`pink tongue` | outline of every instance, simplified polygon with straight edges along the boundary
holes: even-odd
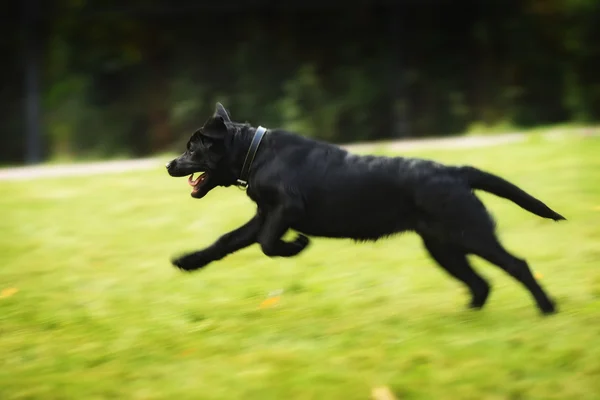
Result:
[[[193,174],[191,174],[188,179],[188,182],[190,186],[195,186],[203,179],[203,175],[197,176],[199,177],[194,180],[193,178]]]

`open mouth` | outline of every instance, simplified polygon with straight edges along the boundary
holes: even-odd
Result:
[[[188,179],[188,182],[191,187],[192,185],[192,195],[195,194],[199,192],[201,188],[203,183],[207,180],[208,176],[209,175],[205,172],[204,172],[195,179],[194,178],[194,174],[191,174]]]

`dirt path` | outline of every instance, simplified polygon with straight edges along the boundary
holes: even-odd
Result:
[[[36,179],[48,177],[87,176],[94,174],[119,173],[140,170],[145,170],[161,166],[166,160],[159,158],[140,159],[67,164],[61,165],[47,165],[0,168],[0,180],[19,180]],[[444,149],[484,147],[519,142],[525,140],[527,136],[523,133],[509,133],[498,135],[474,136],[465,136],[445,138],[415,139],[371,143],[358,143],[342,146],[352,151],[367,151],[384,147],[398,151],[405,151],[440,148]],[[587,135],[600,135],[600,128],[583,128],[579,130],[558,131],[550,132],[543,135],[547,139],[557,138],[568,134]]]

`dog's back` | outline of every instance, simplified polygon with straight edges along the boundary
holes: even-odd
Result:
[[[414,198],[415,192],[430,179],[442,179],[453,180],[460,184],[460,178],[452,175],[447,167],[431,161],[412,158],[378,156],[353,154],[335,145],[294,135],[283,131],[273,131],[265,142],[265,154],[260,158],[270,160],[270,164],[256,177],[259,187],[274,179],[281,185],[298,194],[303,204],[305,217],[292,226],[296,230],[311,235],[334,237],[345,237],[361,240],[375,239],[401,231],[414,229],[418,216]]]

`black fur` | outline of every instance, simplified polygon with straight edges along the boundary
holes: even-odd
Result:
[[[257,205],[257,213],[244,226],[222,236],[207,248],[186,255],[172,261],[178,268],[188,271],[195,270],[255,243],[259,244],[264,254],[270,257],[291,257],[302,251],[309,243],[308,236],[373,240],[406,231],[416,232],[433,259],[451,275],[465,284],[472,293],[471,308],[482,308],[490,291],[490,285],[472,269],[467,260],[467,254],[477,255],[498,266],[524,285],[528,289],[543,313],[555,313],[555,306],[533,276],[526,262],[505,250],[496,236],[494,222],[481,201],[473,193],[473,189],[481,189],[510,200],[538,216],[558,221],[565,219],[538,200],[504,179],[469,166],[447,166],[431,161],[413,158],[354,155],[337,146],[303,137],[278,129],[269,131],[262,140],[249,174],[247,194]],[[191,195],[199,199],[215,187],[235,185],[250,143],[256,129],[249,125],[232,122],[227,111],[218,103],[216,113],[189,139],[187,151],[166,165],[169,174],[177,178],[198,172],[206,172],[206,176]],[[290,229],[300,232],[294,241],[283,241],[282,236]]]

